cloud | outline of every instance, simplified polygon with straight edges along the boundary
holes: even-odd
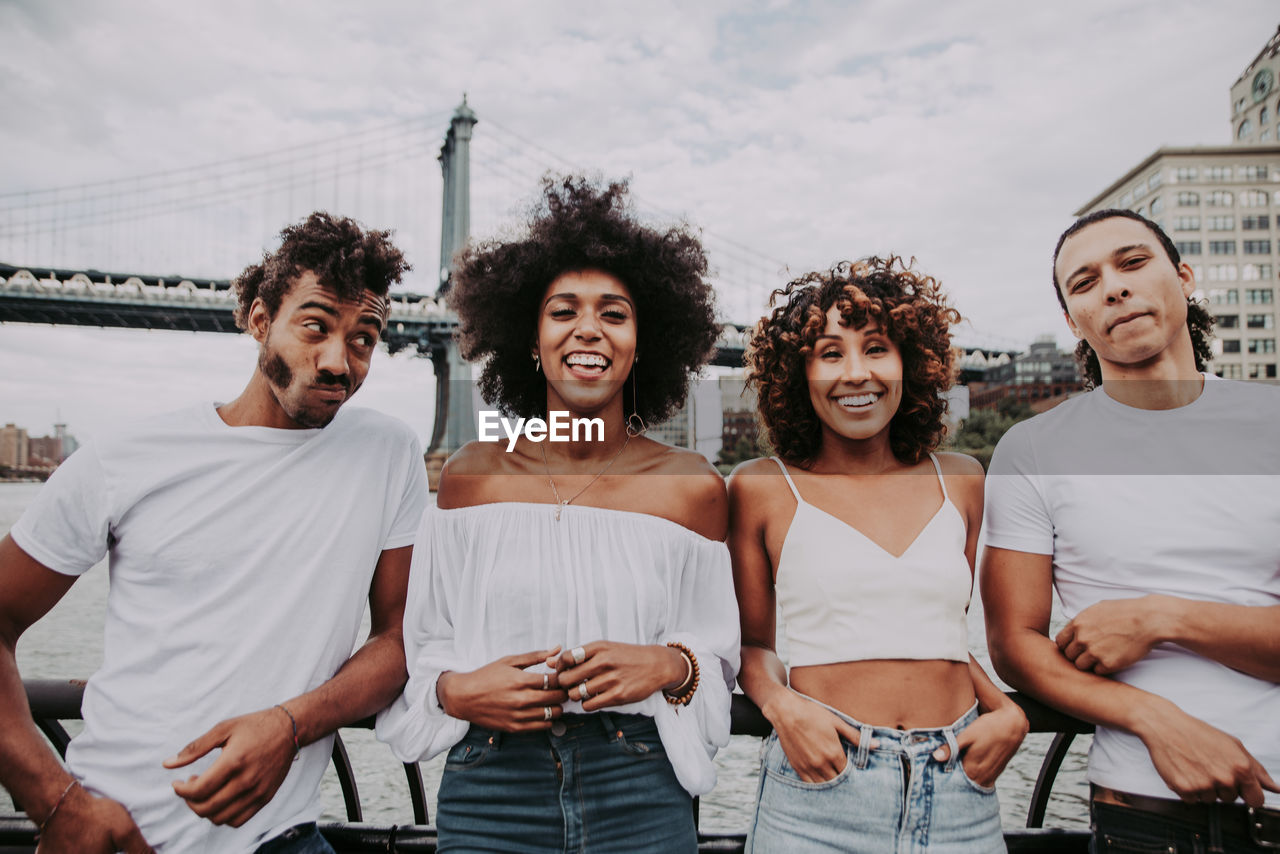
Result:
[[[280,5],[238,2],[199,7],[138,0],[102,2],[0,5],[0,25],[9,37],[0,62],[0,98],[6,106],[0,193],[107,180],[116,198],[132,199],[129,178],[294,147],[280,168],[292,190],[246,193],[236,204],[206,209],[196,204],[210,188],[191,186],[191,210],[33,239],[0,241],[0,260],[37,264],[67,259],[102,268],[230,276],[269,245],[280,226],[315,207],[338,208],[378,225],[395,227],[416,266],[410,286],[433,290],[438,268],[440,176],[435,158],[449,115],[465,90],[476,113],[472,231],[483,235],[510,226],[545,170],[571,165],[631,177],[643,211],[657,218],[685,217],[704,231],[727,317],[748,322],[763,311],[765,294],[792,275],[853,256],[897,251],[941,278],[970,322],[969,338],[1018,348],[1045,330],[1067,339],[1046,281],[1052,242],[1078,206],[1160,145],[1228,141],[1228,88],[1276,27],[1274,5],[1260,0],[1216,6],[1184,0],[1031,4],[984,0],[961,4],[864,2],[649,4],[644,8],[582,3],[425,5],[404,3]],[[110,384],[127,383],[131,402],[149,394],[124,375],[137,370],[157,389],[182,380],[155,376],[144,355],[155,340],[117,331],[27,330],[0,326],[0,391],[9,412],[27,399],[112,410],[111,397],[91,394],[77,376],[120,350]],[[325,178],[324,139],[423,117],[412,153],[386,131],[341,156],[385,163],[336,181]],[[210,379],[226,395],[242,384],[243,363]],[[189,337],[163,346],[166,353],[222,346]],[[421,397],[428,382],[411,369],[403,396]],[[13,216],[12,197],[0,196],[0,235]]]

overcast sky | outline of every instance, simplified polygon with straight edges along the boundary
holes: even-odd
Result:
[[[477,114],[475,232],[492,232],[532,193],[541,168],[567,164],[631,178],[644,210],[674,213],[705,230],[711,259],[728,285],[720,300],[726,317],[749,323],[763,310],[762,292],[796,274],[851,257],[892,252],[909,256],[942,280],[968,321],[960,340],[1019,347],[1046,331],[1068,342],[1047,278],[1052,244],[1075,210],[1159,146],[1229,141],[1229,88],[1280,23],[1280,7],[1270,0],[1078,0],[1072,3],[956,2],[466,3],[183,4],[121,0],[0,1],[1,193],[110,180],[241,157],[420,116],[435,116],[438,129],[405,175],[392,173],[338,207],[384,227],[396,227],[418,269],[408,286],[430,292],[438,265],[439,177],[432,150],[464,90]],[[255,363],[252,342],[235,336],[10,325],[0,325],[0,418],[42,436],[59,415],[82,438],[118,420],[192,401],[235,397]],[[357,402],[400,415],[425,438],[430,429],[431,368],[426,360],[380,355]],[[98,268],[129,262],[130,272],[172,273],[176,251],[190,274],[233,276],[286,220],[283,212],[264,234],[237,241],[210,226],[195,242],[230,246],[218,270],[196,269],[215,256],[131,231],[132,244],[163,243],[169,255],[104,256]],[[0,261],[33,265],[66,263],[56,248],[22,250],[0,245]],[[421,187],[417,208],[404,204],[404,185]],[[537,145],[513,154],[520,137]]]

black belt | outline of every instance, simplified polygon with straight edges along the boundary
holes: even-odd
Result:
[[[1223,831],[1247,836],[1260,847],[1280,850],[1280,810],[1262,807],[1256,808],[1237,803],[1186,803],[1182,801],[1129,793],[1094,785],[1092,789],[1095,801],[1104,805],[1125,807],[1182,822],[1208,826],[1211,816],[1218,815]]]

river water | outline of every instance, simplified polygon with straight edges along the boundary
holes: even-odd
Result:
[[[19,642],[17,656],[22,675],[28,678],[86,678],[102,663],[102,633],[108,577],[104,561],[81,578],[45,618],[30,629]],[[412,811],[402,768],[370,732],[352,730],[343,734],[357,778],[366,821],[387,824],[412,822]],[[713,832],[745,832],[756,790],[759,739],[736,735],[716,759],[720,779],[715,790],[701,799],[701,827]],[[997,784],[1005,828],[1025,825],[1028,803],[1041,761],[1052,735],[1032,733]],[[1084,777],[1085,755],[1090,738],[1078,736],[1058,775],[1045,822],[1048,827],[1087,827],[1087,785]],[[0,483],[0,534],[6,533],[35,495],[42,484]],[[985,651],[981,603],[975,598],[969,618],[970,640],[976,656],[994,677]],[[340,820],[345,817],[341,791],[331,769],[322,785],[326,819]],[[421,765],[432,818],[435,813],[435,796],[444,759],[443,755]],[[0,798],[0,811],[10,807]],[[67,729],[79,731],[75,721]]]

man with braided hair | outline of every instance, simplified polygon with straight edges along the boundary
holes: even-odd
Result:
[[[406,678],[401,623],[412,541],[427,493],[419,444],[405,424],[369,410],[341,407],[362,384],[388,316],[388,288],[409,266],[386,232],[365,230],[352,220],[318,213],[282,232],[283,245],[237,278],[236,323],[259,343],[258,363],[244,391],[228,404],[209,403],[133,423],[83,446],[62,465],[0,545],[0,781],[41,828],[41,852],[331,852],[316,828],[318,792],[337,728],[380,710],[399,692]],[[32,723],[15,660],[16,639],[64,595],[76,578],[108,554],[111,562],[103,665],[85,687],[85,730],[71,742],[64,769]],[[371,634],[353,654],[366,596],[371,608]]]

